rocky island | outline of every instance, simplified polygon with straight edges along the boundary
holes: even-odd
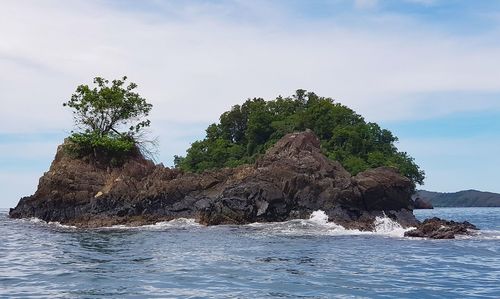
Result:
[[[183,217],[194,218],[201,223],[208,225],[280,221],[309,217],[313,211],[324,210],[330,220],[349,229],[373,230],[375,217],[385,215],[405,227],[429,226],[427,222],[421,224],[412,214],[412,182],[392,168],[382,167],[366,171],[352,176],[337,162],[329,160],[321,153],[319,140],[312,131],[287,134],[261,158],[255,164],[206,172],[199,174],[187,173],[155,164],[138,154],[119,167],[99,164],[90,157],[83,159],[75,159],[66,154],[63,145],[59,147],[55,158],[49,170],[40,180],[38,189],[33,196],[22,198],[17,206],[9,212],[12,218],[37,217],[46,221],[54,221],[80,227],[98,227],[118,224],[135,225],[148,224]],[[467,233],[467,230],[454,230],[461,224],[442,222],[449,227],[446,234],[435,234],[435,229],[442,229],[442,225],[432,230],[425,229],[418,234],[409,232],[409,236],[451,238],[456,233]]]
[[[133,91],[138,85],[131,83],[125,87],[126,77],[111,82],[97,76],[94,80],[96,87],[80,85],[69,101],[63,104],[73,109],[75,124],[81,131],[72,133],[59,148],[49,170],[41,177],[35,194],[21,199],[16,207],[10,210],[10,218],[36,217],[46,221],[82,227],[100,227],[120,224],[129,225],[141,225],[181,218],[194,218],[203,225],[244,224],[255,222],[273,222],[307,218],[315,211],[323,210],[330,221],[349,229],[374,231],[376,217],[388,217],[405,228],[416,227],[407,236],[438,238],[454,238],[455,234],[467,234],[476,227],[468,223],[457,223],[436,218],[420,223],[413,214],[414,203],[411,197],[415,190],[415,183],[423,184],[424,174],[407,153],[398,151],[394,143],[398,140],[391,132],[366,121],[352,110],[334,101],[300,89],[294,96],[268,101],[258,98],[248,100],[241,106],[237,105],[220,116],[220,124],[209,125],[206,139],[192,143],[186,157],[175,157],[175,169],[157,165],[145,157],[140,138],[142,129],[149,126],[150,121],[145,119],[153,106]],[[128,131],[119,131],[127,126]]]

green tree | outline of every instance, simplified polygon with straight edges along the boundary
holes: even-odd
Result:
[[[100,136],[104,136],[112,133],[134,135],[140,132],[144,128],[150,126],[150,120],[146,119],[153,106],[134,91],[138,86],[134,83],[130,83],[125,87],[126,76],[119,80],[113,80],[110,85],[108,80],[100,77],[96,77],[93,82],[98,86],[91,88],[87,85],[81,85],[77,87],[76,92],[72,95],[70,100],[62,104],[73,109],[73,114],[76,125],[88,133],[94,133]],[[125,125],[128,129],[128,132],[119,132],[118,130]]]
[[[143,135],[143,129],[150,125],[150,121],[147,117],[152,109],[151,105],[134,90],[138,87],[135,83],[126,84],[127,77],[109,82],[105,78],[97,77],[93,81],[95,85],[93,88],[86,85],[80,85],[68,101],[63,103],[63,106],[72,108],[77,131],[70,136],[71,146],[68,147],[69,151],[79,157],[91,154],[111,159],[116,162],[121,162],[125,156],[135,151],[149,152],[145,145],[148,141],[141,139]]]

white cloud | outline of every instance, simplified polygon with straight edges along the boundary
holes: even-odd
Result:
[[[93,76],[100,75],[112,78],[126,74],[140,85],[141,91],[154,105],[154,119],[181,122],[215,122],[219,114],[234,104],[255,96],[271,98],[279,94],[288,95],[298,88],[306,88],[338,99],[374,120],[395,119],[401,114],[406,118],[418,118],[420,113],[412,113],[410,108],[422,102],[415,99],[414,94],[451,91],[500,91],[500,52],[497,45],[482,45],[482,40],[447,36],[420,28],[414,24],[394,18],[383,19],[375,31],[368,28],[351,28],[332,22],[313,22],[286,20],[249,23],[239,23],[229,18],[207,16],[208,7],[197,8],[192,5],[173,16],[164,17],[146,12],[118,11],[99,2],[49,2],[45,3],[9,1],[3,3],[0,13],[0,76],[1,100],[4,107],[0,112],[1,130],[9,132],[45,130],[71,126],[71,114],[60,106],[78,84],[90,81]],[[272,15],[272,8],[253,5],[253,14]],[[469,109],[465,107],[450,106],[446,113]],[[474,105],[484,105],[479,98]]]

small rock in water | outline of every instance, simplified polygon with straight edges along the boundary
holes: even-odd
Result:
[[[408,237],[433,238],[431,239],[454,239],[456,235],[469,235],[472,233],[468,230],[477,230],[478,228],[474,225],[466,221],[462,222],[448,221],[436,217],[427,219],[418,225],[415,229],[405,232],[405,236]]]

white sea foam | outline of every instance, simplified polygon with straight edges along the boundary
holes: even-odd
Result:
[[[328,222],[328,216],[325,212],[321,210],[316,210],[318,211],[314,211],[310,216],[310,217],[309,221],[322,225],[326,225]]]
[[[477,231],[473,230],[469,230],[471,234],[472,235],[457,235],[456,238],[459,239],[471,239],[490,240],[500,240],[500,230],[481,230]]]
[[[59,227],[62,228],[66,228],[75,229],[78,227],[74,226],[61,224],[60,222],[49,222],[46,224],[53,226]]]
[[[135,226],[123,225],[116,225],[105,227],[97,228],[100,230],[162,230],[171,228],[184,229],[196,227],[200,227],[202,226],[193,219],[189,218],[179,218],[169,221],[165,221],[159,222],[152,224]]]
[[[391,219],[385,215],[381,217],[376,217],[375,222],[375,231],[372,232],[368,231],[363,231],[352,229],[347,229],[342,226],[337,224],[333,222],[328,222],[328,217],[324,211],[319,210],[312,213],[309,220],[310,221],[323,226],[327,227],[330,234],[345,235],[359,235],[364,234],[380,235],[394,237],[403,237],[405,232],[413,228],[404,228],[398,223]]]
[[[159,222],[154,224],[137,226],[119,225],[108,226],[106,227],[94,228],[97,230],[139,230],[143,229],[152,230],[160,230],[170,228],[179,228],[200,227],[202,226],[193,219],[185,218],[180,218],[169,221]],[[41,219],[34,217],[26,219],[18,219],[21,221],[26,221],[34,224],[60,228],[71,229],[79,229],[75,226],[61,224],[60,222],[48,222]]]
[[[338,236],[375,235],[399,238],[404,237],[404,233],[414,228],[404,228],[398,223],[386,216],[376,217],[375,222],[375,232],[346,229],[346,228],[333,222],[328,222],[328,216],[323,210],[318,210],[311,213],[309,219],[299,219],[282,222],[260,223],[255,223],[249,224],[246,226],[258,229],[258,231],[266,235],[319,235]],[[171,229],[185,229],[204,228],[195,219],[183,218],[179,218],[169,221],[159,222],[154,224],[138,226],[117,225],[106,227],[97,228],[96,230],[144,230],[159,231]],[[473,235],[463,236],[457,236],[458,239],[500,240],[500,230],[481,230],[479,231],[472,231]],[[31,218],[18,220],[44,226],[67,229],[78,229],[76,226],[64,225],[58,222],[47,222],[38,218]]]
[[[37,223],[45,223],[47,222],[43,220],[35,217],[32,217],[26,220],[30,221],[28,222]],[[23,220],[25,219],[20,219]]]
[[[31,223],[42,225],[51,226],[51,227],[68,228],[73,229],[77,228],[76,226],[66,225],[64,225],[59,222],[48,222],[43,220],[36,217],[30,217],[32,218],[24,219],[18,219],[21,221],[27,221]]]
[[[258,223],[248,224],[252,227],[259,228],[263,233],[268,234],[301,235],[324,235],[337,236],[360,235],[378,235],[392,237],[403,237],[405,231],[412,229],[410,228],[406,229],[396,222],[384,215],[383,217],[376,217],[375,224],[375,231],[362,231],[354,229],[348,229],[338,224],[328,221],[328,216],[323,210],[317,210],[312,213],[309,219],[293,220],[284,222],[262,223]]]
[[[180,218],[169,221],[160,222],[153,224],[140,226],[143,228],[155,229],[174,228],[186,228],[195,227],[199,227],[203,226],[199,224],[195,219],[189,218]]]
[[[398,223],[388,217],[384,214],[384,216],[382,217],[376,217],[375,222],[375,233],[388,236],[399,237],[404,237],[404,233],[410,230],[414,227],[404,228]]]

